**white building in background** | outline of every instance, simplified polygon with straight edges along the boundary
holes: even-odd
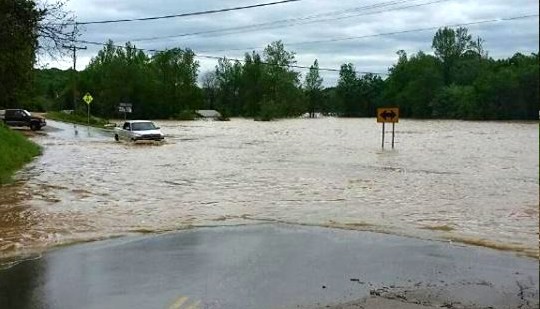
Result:
[[[211,119],[215,120],[221,118],[221,114],[218,111],[214,110],[195,110],[196,114],[201,118],[207,119]]]

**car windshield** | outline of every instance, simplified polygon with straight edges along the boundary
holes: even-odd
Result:
[[[156,126],[151,122],[139,122],[137,123],[132,123],[132,130],[135,131],[156,130]]]
[[[27,116],[31,116],[30,112],[29,112],[25,110],[23,110],[23,113]]]

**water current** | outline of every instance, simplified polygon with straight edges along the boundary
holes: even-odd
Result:
[[[381,127],[372,119],[346,119],[324,118],[286,120],[267,122],[237,119],[227,122],[182,122],[164,121],[158,122],[167,137],[165,144],[148,144],[116,143],[109,132],[50,121],[46,130],[32,138],[44,148],[44,153],[16,176],[16,184],[0,187],[0,257],[4,258],[34,253],[53,246],[135,233],[153,233],[197,227],[275,222],[365,230],[479,245],[514,251],[531,256],[538,256],[539,174],[538,124],[523,122],[483,122],[402,120],[396,127],[396,148],[392,150],[388,141],[385,150],[381,149]]]

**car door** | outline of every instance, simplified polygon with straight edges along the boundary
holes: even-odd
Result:
[[[121,134],[123,139],[128,139],[128,141],[131,137],[131,124],[129,122],[125,122],[122,129]]]
[[[15,111],[16,121],[18,126],[25,126],[29,124],[28,117],[22,110],[17,110]]]

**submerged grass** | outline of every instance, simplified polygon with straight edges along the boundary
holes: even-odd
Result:
[[[10,182],[12,176],[15,172],[41,153],[41,148],[36,144],[29,140],[20,133],[9,129],[2,124],[0,124],[0,185],[5,184]]]
[[[427,226],[420,228],[423,229],[437,231],[449,232],[454,230],[455,229],[451,226],[449,225],[439,225],[435,226]]]
[[[447,239],[460,243],[473,246],[484,247],[498,250],[503,251],[508,251],[515,252],[520,255],[536,259],[540,259],[539,251],[521,245],[500,243],[495,241],[484,239],[471,238],[467,237],[451,236],[453,237],[447,237]]]

